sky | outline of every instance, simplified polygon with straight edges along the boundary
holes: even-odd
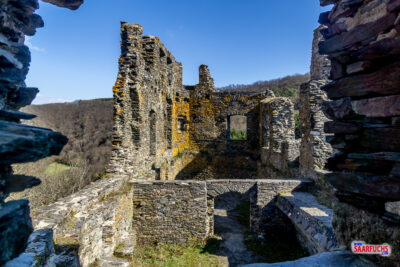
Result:
[[[202,64],[208,64],[217,88],[231,84],[249,84],[257,81],[277,78],[298,73],[303,74],[309,72],[313,31],[318,25],[318,15],[329,8],[320,7],[317,0],[86,0],[76,12],[41,2],[37,14],[41,15],[46,27],[38,29],[36,35],[26,39],[26,43],[30,48],[32,55],[31,67],[26,82],[29,87],[38,87],[40,91],[34,104],[112,97],[112,89],[118,73],[118,60],[120,53],[120,21],[139,23],[144,27],[144,34],[158,36],[167,48],[183,66],[183,82],[187,85],[198,84],[198,67]]]

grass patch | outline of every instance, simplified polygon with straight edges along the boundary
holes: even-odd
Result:
[[[247,140],[247,131],[242,131],[234,129],[231,129],[230,136],[230,140]]]
[[[72,168],[68,165],[56,162],[53,162],[46,167],[45,172],[46,175],[56,175],[66,170],[70,170],[68,169]]]
[[[146,267],[190,267],[218,267],[223,266],[219,259],[219,257],[213,254],[218,249],[221,239],[217,237],[213,237],[206,242],[193,242],[183,245],[172,244],[156,246],[135,247],[135,254],[132,259],[131,266]]]
[[[276,238],[271,238],[267,240],[262,241],[253,235],[252,236],[248,230],[245,234],[245,244],[249,250],[251,250],[254,254],[258,256],[258,262],[264,262],[271,263],[289,261],[295,260],[304,257],[308,256],[308,253],[303,250],[299,245],[295,237],[291,240],[284,239],[284,240]]]
[[[238,218],[239,223],[249,228],[250,226],[250,200],[245,200],[235,207],[234,212],[235,212],[239,215]]]

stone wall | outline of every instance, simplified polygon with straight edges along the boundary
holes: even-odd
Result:
[[[311,80],[307,83],[301,85],[299,93],[299,125],[301,136],[300,155],[299,159],[301,175],[316,179],[317,176],[315,171],[324,169],[327,159],[332,155],[333,151],[331,145],[326,141],[327,135],[324,131],[324,123],[328,120],[323,111],[323,104],[327,99],[326,93],[320,88],[329,82],[329,78],[331,66],[330,60],[325,56],[319,54],[318,44],[323,38],[320,32],[325,27],[321,26],[314,31],[312,50],[311,70],[310,71]]]
[[[167,50],[157,37],[151,36],[142,36],[143,29],[140,25],[121,22],[121,56],[119,62],[119,72],[117,81],[113,89],[114,97],[114,116],[113,153],[110,168],[111,172],[134,177],[138,176],[149,179],[168,179],[166,168],[161,168],[171,162],[172,150],[172,101],[182,87],[182,73],[181,64],[175,61],[171,53]]]
[[[137,234],[137,245],[152,245],[170,243],[185,243],[191,240],[205,240],[209,235],[209,227],[207,212],[207,194],[205,182],[188,181],[188,182],[169,181],[157,182],[142,182],[132,182],[133,192],[133,225],[134,229]]]
[[[143,29],[139,24],[121,23],[121,53],[118,78],[113,90],[114,94],[114,115],[113,154],[109,170],[111,173],[138,179],[153,180],[241,178],[257,177],[257,162],[260,157],[260,101],[272,94],[268,91],[261,93],[243,93],[227,92],[216,90],[208,67],[204,65],[199,66],[199,84],[192,86],[182,86],[182,66],[155,36],[142,36]],[[230,139],[231,118],[238,115],[244,116],[246,137],[243,141]],[[278,104],[285,103],[289,105],[289,101],[282,98]],[[290,130],[293,134],[294,122],[290,120]]]
[[[268,219],[270,210],[276,196],[282,192],[289,192],[307,185],[307,181],[296,179],[271,179],[269,180],[220,180],[198,181],[148,181],[134,180],[130,182],[133,192],[133,226],[137,239],[137,244],[185,243],[191,240],[205,240],[214,234],[214,199],[226,193],[237,192],[248,196],[251,204],[251,231],[255,233],[263,233],[264,221]]]
[[[349,247],[352,240],[362,240],[371,244],[386,242],[392,246],[393,255],[389,257],[373,257],[373,259],[383,265],[394,266],[400,262],[399,235],[400,211],[399,207],[400,195],[400,147],[399,108],[400,90],[399,73],[400,41],[398,23],[400,2],[395,0],[343,1],[330,1],[320,0],[321,5],[334,4],[332,11],[320,14],[320,22],[328,27],[321,31],[325,39],[319,43],[320,53],[328,55],[332,63],[331,77],[332,81],[322,88],[332,101],[325,103],[325,112],[332,121],[325,123],[325,131],[334,135],[330,142],[338,152],[328,161],[328,166],[332,173],[326,176],[328,180],[337,190],[336,195],[341,202],[335,208],[334,226],[340,242]]]
[[[213,84],[209,88],[209,83],[202,84],[200,78],[200,83],[192,88],[188,88],[190,92],[190,116],[189,127],[190,137],[194,145],[190,148],[198,151],[194,160],[179,173],[178,179],[193,179],[194,177],[211,179],[232,178],[247,178],[256,177],[256,163],[259,156],[259,132],[258,128],[260,116],[259,113],[259,102],[267,96],[267,92],[255,94],[237,93],[218,91],[213,90]],[[246,136],[245,140],[230,140],[231,117],[237,115],[245,117],[246,123]],[[200,66],[200,72],[206,66]],[[209,77],[208,81],[213,80]]]
[[[50,155],[58,154],[67,142],[66,138],[60,134],[47,129],[33,127],[21,124],[20,119],[28,120],[34,118],[34,115],[24,113],[17,111],[22,107],[30,104],[38,92],[37,88],[27,87],[24,81],[29,70],[30,54],[28,47],[24,45],[25,37],[35,35],[36,28],[44,26],[42,18],[33,12],[39,7],[38,0],[2,0],[0,4],[0,126],[0,238],[0,265],[15,257],[25,249],[29,235],[32,231],[32,224],[29,214],[28,201],[21,200],[4,203],[6,197],[13,192],[19,192],[40,184],[40,180],[34,177],[19,175],[14,175],[10,165],[14,163],[21,163],[34,161]],[[84,1],[72,0],[67,2],[60,0],[47,1],[65,7],[76,9]]]
[[[299,144],[300,140],[296,140],[295,135],[294,106],[290,99],[282,97],[270,97],[261,101],[260,105],[261,121],[259,127],[261,138],[260,137],[261,149],[261,160],[258,167],[259,176],[270,177],[293,177],[297,176],[298,170]]]
[[[44,207],[32,210],[32,218],[34,227],[36,231],[51,229],[53,233],[51,239],[57,249],[51,253],[51,258],[44,260],[50,265],[55,262],[64,263],[59,266],[90,266],[96,262],[101,266],[110,266],[106,264],[113,264],[117,266],[129,266],[129,261],[123,258],[133,255],[135,236],[132,223],[133,214],[132,189],[122,178],[106,178],[93,183],[76,193],[61,199],[54,203]],[[75,265],[67,263],[72,261]]]

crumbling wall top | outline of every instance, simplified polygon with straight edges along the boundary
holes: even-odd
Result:
[[[319,50],[318,43],[323,40],[323,37],[320,31],[328,27],[322,25],[318,27],[318,28],[314,30],[314,34],[312,46],[312,55],[310,72],[311,80],[328,80],[330,75],[331,66],[331,62],[326,55],[320,55]]]
[[[129,35],[127,36],[132,36],[141,37],[143,34],[143,27],[139,24],[133,23],[121,22],[121,29],[122,33],[125,33]]]
[[[212,78],[210,73],[209,68],[207,65],[202,64],[199,68],[199,85],[203,87],[206,87],[210,89],[210,91],[215,91],[214,83],[214,79]]]

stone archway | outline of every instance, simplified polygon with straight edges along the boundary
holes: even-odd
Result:
[[[209,221],[209,225],[210,233],[214,233],[214,214],[215,200],[220,196],[232,193],[236,193],[243,196],[248,198],[250,201],[250,205],[256,205],[256,194],[257,186],[255,181],[248,180],[248,181],[239,180],[237,181],[229,181],[223,180],[219,181],[216,180],[212,181],[207,181],[207,201]],[[252,209],[250,208],[250,214]],[[251,222],[250,227],[251,229]]]

